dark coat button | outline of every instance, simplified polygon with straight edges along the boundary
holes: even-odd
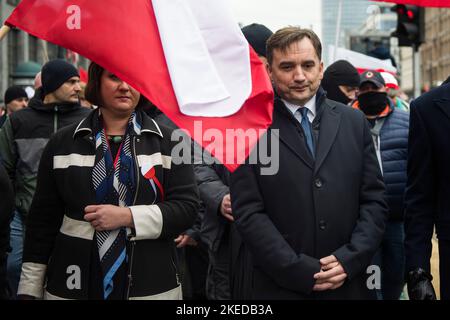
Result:
[[[319,226],[320,230],[325,230],[326,228],[326,222],[324,220],[320,220],[319,222]]]
[[[318,178],[317,178],[314,183],[317,188],[321,188],[323,185],[322,181]]]

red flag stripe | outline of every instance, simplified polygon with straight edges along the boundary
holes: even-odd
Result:
[[[22,0],[7,20],[8,25],[15,26],[37,37],[51,42],[81,54],[112,72],[138,90],[156,105],[176,124],[187,131],[201,146],[209,147],[215,138],[203,139],[203,133],[210,129],[217,129],[224,134],[227,129],[259,129],[259,137],[272,122],[273,92],[270,81],[263,65],[254,51],[250,47],[251,67],[253,87],[250,97],[238,112],[232,116],[221,118],[192,117],[181,114],[172,86],[160,39],[151,1],[143,0],[124,1],[120,0],[98,0],[94,1],[78,0],[42,0],[38,1]],[[72,5],[79,6],[81,15],[80,29],[69,30],[67,26],[67,19],[71,17],[67,12],[67,8]],[[236,145],[234,155],[244,154],[246,158],[258,139],[251,138],[246,146]],[[222,143],[216,141],[212,154],[222,160],[227,148],[227,142],[224,138]],[[194,121],[202,121],[202,136],[194,136]],[[238,159],[234,157],[233,163],[223,163],[232,171],[239,167]]]
[[[415,5],[425,7],[439,7],[446,8],[444,7],[450,8],[450,1],[448,0],[373,0],[371,1],[384,2],[389,2],[399,4],[404,4]]]

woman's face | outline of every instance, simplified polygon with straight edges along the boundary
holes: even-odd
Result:
[[[100,87],[101,97],[103,103],[102,107],[103,107],[113,112],[124,113],[128,114],[134,110],[138,103],[140,98],[140,93],[136,90],[123,81],[113,74],[106,70],[104,70],[101,77]]]

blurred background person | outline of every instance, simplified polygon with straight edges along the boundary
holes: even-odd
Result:
[[[321,85],[326,92],[327,98],[344,104],[348,104],[355,100],[359,88],[360,78],[358,71],[352,64],[344,60],[338,60],[332,64],[325,70]]]
[[[385,82],[386,87],[389,98],[393,101],[395,107],[401,110],[405,111],[409,111],[410,105],[409,107],[409,103],[405,100],[407,100],[407,96],[403,93],[395,76],[387,72],[380,72]]]
[[[4,101],[5,105],[0,115],[0,129],[6,121],[7,116],[11,115],[11,114],[28,106],[28,96],[26,92],[22,87],[18,86],[10,86],[6,91],[4,97]]]
[[[386,85],[383,78],[379,72],[372,70],[368,70],[361,74],[358,99],[353,106],[363,111],[370,125],[375,148],[386,187],[386,199],[389,210],[389,217],[380,247],[374,258],[373,263],[381,267],[381,290],[377,290],[378,299],[395,300],[399,299],[405,284],[404,270],[405,266],[404,239],[404,215],[405,205],[404,198],[407,176],[406,172],[407,168],[408,135],[409,127],[409,114],[402,110],[395,107],[392,101],[388,98]]]
[[[10,114],[0,131],[0,151],[4,166],[7,171],[15,190],[15,213],[11,225],[10,243],[12,250],[8,257],[8,276],[13,298],[15,297],[19,281],[22,257],[22,250],[26,219],[36,187],[37,173],[41,155],[51,135],[63,127],[73,123],[78,123],[90,112],[80,106],[78,102],[79,84],[79,75],[77,69],[70,64],[63,60],[52,60],[42,67],[42,90],[40,96],[36,95],[31,99],[28,107]]]
[[[10,249],[9,245],[10,231],[9,225],[13,214],[14,204],[14,200],[13,189],[6,171],[0,161],[0,193],[1,197],[0,206],[0,300],[7,299],[9,298],[9,288],[7,280],[7,253]]]

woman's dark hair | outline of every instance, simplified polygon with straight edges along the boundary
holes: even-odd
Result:
[[[101,79],[103,72],[105,69],[99,65],[92,61],[88,70],[88,82],[85,89],[85,96],[86,100],[99,107],[102,107],[103,103],[101,96],[100,87],[101,83]],[[141,93],[140,98],[136,108],[139,108],[150,103]]]

